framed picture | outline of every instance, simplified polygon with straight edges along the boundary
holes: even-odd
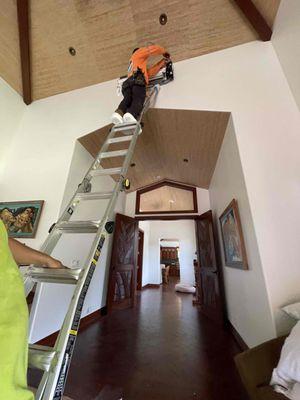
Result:
[[[248,266],[246,251],[244,241],[237,202],[234,198],[232,201],[219,218],[221,227],[221,231],[225,258],[225,265],[231,267],[247,270]]]
[[[0,202],[0,217],[4,224],[7,230],[9,237],[18,238],[34,238],[36,233],[44,201],[40,200],[38,201],[34,201]]]

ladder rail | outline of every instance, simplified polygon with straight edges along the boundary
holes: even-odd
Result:
[[[108,221],[112,220],[119,192],[123,190],[123,184],[124,178],[128,170],[140,130],[140,120],[151,104],[151,101],[156,99],[158,92],[158,87],[153,87],[150,91],[145,103],[139,120],[136,124],[132,138],[122,168],[119,180],[116,184],[111,198],[109,202],[90,250],[83,267],[81,276],[77,284],[60,332],[54,347],[57,355],[55,359],[55,363],[48,373],[44,373],[43,377],[36,394],[36,400],[61,399],[63,392],[77,334],[79,327],[81,314],[86,294],[99,258],[106,238],[105,225]],[[102,151],[106,151],[109,145],[108,141],[112,136],[114,132],[112,129],[98,154],[96,161]],[[87,177],[90,171],[96,163],[94,162],[85,177]],[[76,192],[69,204],[73,202],[77,191]],[[63,220],[60,217],[59,221]]]
[[[71,217],[75,209],[79,202],[76,200],[76,196],[80,193],[80,184],[66,207],[56,223],[56,225],[63,221],[68,221]],[[55,225],[41,248],[41,251],[47,254],[51,254],[51,253],[59,240],[62,234],[63,233],[55,231]],[[88,178],[91,170],[93,170],[96,163],[100,164],[99,161],[99,154],[106,151],[110,145],[109,141],[114,135],[113,129],[112,131],[111,129],[99,151],[95,159],[92,163],[90,167],[84,177],[82,181],[86,180],[90,181],[92,177]]]
[[[106,152],[111,143],[110,144],[110,140],[114,138],[115,132],[113,128],[112,128],[109,133],[101,147],[95,159],[88,170],[83,179],[83,181],[89,181],[93,178],[91,172],[95,170],[99,167],[101,163],[101,159],[100,154]],[[60,239],[62,233],[55,231],[55,226],[54,226],[41,248],[41,251],[47,254],[51,254],[51,253]],[[61,216],[58,220],[56,224],[60,223],[62,221],[68,221],[73,213],[78,203],[76,199],[77,194],[80,193],[80,184],[68,204],[65,208]],[[138,121],[142,119],[143,114],[147,111],[151,104],[151,98],[154,94],[154,100],[155,102],[159,89],[159,85],[157,84],[150,88],[150,95],[146,99],[143,109]],[[124,176],[124,171],[122,170],[121,174]],[[160,82],[161,80],[164,78],[160,78]]]

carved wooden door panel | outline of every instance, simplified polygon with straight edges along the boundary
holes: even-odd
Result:
[[[199,268],[199,272],[197,292],[198,297],[196,303],[201,311],[204,314],[216,322],[223,322],[223,312],[222,297],[220,291],[220,272],[216,256],[214,235],[213,232],[213,227],[212,212],[210,211],[204,214],[203,214],[196,219],[196,228],[197,250]]]
[[[135,301],[136,279],[137,257],[138,235],[138,222],[134,219],[118,213],[116,216],[113,243],[111,259],[110,272],[108,290],[108,310],[129,308],[134,306]]]
[[[143,256],[144,250],[143,252],[144,246],[144,233],[143,231],[139,229],[138,232],[138,247],[137,266],[137,282],[136,289],[138,290],[142,290],[142,279],[143,261]]]

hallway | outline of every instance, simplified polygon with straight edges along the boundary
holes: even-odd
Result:
[[[116,400],[122,398],[126,400],[187,400],[191,399],[212,400],[247,400],[239,381],[232,357],[239,351],[230,333],[218,330],[215,325],[199,314],[196,308],[192,306],[192,295],[174,293],[174,282],[165,287],[144,289],[138,296],[136,308],[114,313],[111,317],[106,317],[82,330],[78,338],[65,393],[75,400]]]

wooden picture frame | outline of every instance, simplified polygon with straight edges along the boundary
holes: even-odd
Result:
[[[219,218],[220,223],[223,246],[225,262],[226,266],[235,268],[239,269],[248,270],[248,264],[246,251],[242,229],[237,201],[234,198]]]
[[[161,181],[154,184],[149,185],[143,188],[137,190],[136,195],[136,202],[135,215],[145,215],[149,214],[153,215],[166,214],[197,214],[198,212],[197,196],[196,187],[178,182],[173,181],[165,179]],[[180,189],[185,190],[192,193],[193,205],[192,209],[188,210],[180,210],[168,211],[170,210],[162,211],[151,211],[153,210],[145,211],[140,211],[141,200],[141,196],[145,193],[158,189],[165,186],[167,186]]]
[[[35,200],[33,201],[24,201],[4,202],[0,202],[0,218],[3,222],[7,230],[9,237],[18,238],[33,238],[35,237],[44,202],[43,200]]]

